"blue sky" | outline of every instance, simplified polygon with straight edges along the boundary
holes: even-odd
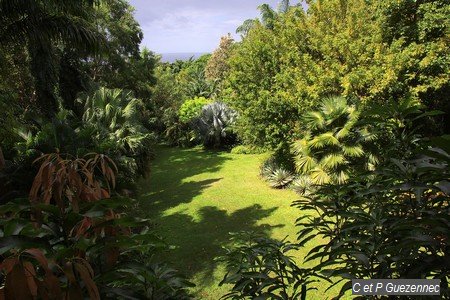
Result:
[[[220,37],[230,33],[236,38],[235,30],[244,20],[260,16],[256,6],[266,2],[273,7],[277,8],[279,0],[129,0],[130,4],[135,7],[135,18],[139,22],[144,33],[144,38],[142,45],[157,53],[205,52],[211,52],[217,47]],[[291,5],[298,4],[299,0],[291,1]]]

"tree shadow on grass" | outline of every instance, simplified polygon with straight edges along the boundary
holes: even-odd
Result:
[[[199,211],[199,221],[187,214],[179,213],[162,217],[159,221],[168,243],[177,247],[165,254],[165,259],[172,262],[176,268],[191,278],[199,274],[201,286],[209,285],[215,281],[214,272],[217,267],[216,258],[224,253],[222,247],[229,246],[230,232],[251,231],[269,237],[273,228],[282,227],[285,225],[257,224],[258,221],[270,216],[277,208],[264,209],[259,205],[254,205],[236,211],[230,215],[225,211],[211,206],[202,207]]]
[[[221,152],[195,149],[184,149],[163,147],[159,147],[157,151],[157,158],[150,168],[150,175],[144,180],[140,181],[140,199],[144,209],[148,208],[152,213],[161,214],[169,208],[174,207],[180,204],[191,202],[194,197],[200,194],[202,190],[210,186],[223,178],[216,178],[200,181],[185,181],[185,179],[199,174],[217,172],[228,158],[224,157]]]
[[[180,183],[178,185],[174,184],[169,188],[160,190],[151,194],[150,198],[152,202],[145,206],[149,208],[149,214],[153,216],[159,215],[163,212],[169,208],[175,207],[180,204],[189,202],[204,189],[209,187],[216,182],[220,181],[223,178],[215,178],[199,181],[192,181]]]
[[[215,282],[214,273],[219,264],[214,259],[224,253],[222,247],[229,246],[230,232],[251,231],[269,237],[273,229],[284,225],[276,225],[262,224],[260,221],[270,216],[277,208],[264,209],[258,204],[240,209],[230,214],[226,211],[213,206],[202,206],[195,213],[184,211],[168,214],[168,209],[189,203],[204,190],[222,179],[219,175],[214,173],[219,171],[228,158],[220,152],[204,151],[197,149],[183,149],[160,147],[157,152],[157,158],[152,167],[150,177],[140,184],[141,188],[141,209],[138,213],[155,220],[155,228],[174,249],[163,254],[163,260],[169,262],[190,278],[196,277],[196,282],[202,286],[208,286]],[[200,180],[190,179],[194,175],[210,173],[210,177],[206,179],[203,175]]]

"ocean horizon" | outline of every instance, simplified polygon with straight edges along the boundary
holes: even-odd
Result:
[[[196,59],[205,54],[207,54],[207,52],[182,52],[178,53],[163,53],[159,54],[161,57],[161,62],[167,62],[172,63],[178,60],[186,61],[192,58]]]

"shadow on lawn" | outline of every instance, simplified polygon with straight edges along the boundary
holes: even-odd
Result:
[[[259,205],[254,205],[236,211],[229,216],[224,210],[220,210],[216,207],[208,206],[201,208],[199,212],[200,220],[194,220],[191,216],[181,213],[170,215],[163,217],[159,220],[161,224],[165,224],[166,229],[170,228],[170,237],[169,243],[177,247],[177,248],[167,253],[166,259],[170,261],[183,273],[189,277],[199,274],[201,286],[208,285],[215,281],[213,274],[218,264],[213,260],[224,253],[222,247],[229,246],[230,232],[248,231],[252,231],[261,235],[269,237],[273,228],[282,227],[285,225],[256,224],[258,221],[271,215],[277,208],[264,209]]]
[[[251,231],[269,237],[273,228],[285,226],[279,225],[260,224],[260,220],[269,217],[277,208],[264,209],[259,204],[242,208],[230,214],[226,211],[213,206],[205,206],[200,208],[195,218],[183,211],[168,215],[164,214],[166,210],[184,203],[189,203],[205,189],[221,180],[215,172],[219,171],[228,158],[220,152],[204,151],[197,149],[161,148],[157,150],[157,158],[151,169],[150,177],[141,183],[140,197],[142,206],[140,213],[155,220],[157,231],[160,229],[167,242],[177,248],[164,254],[164,260],[170,262],[184,274],[191,278],[198,275],[199,277],[196,281],[203,287],[216,281],[213,275],[217,265],[214,259],[224,253],[222,247],[229,246],[230,232]],[[212,178],[199,181],[186,179],[195,175],[210,173]]]
[[[219,170],[225,161],[230,159],[220,155],[220,152],[195,149],[184,149],[164,147],[160,147],[157,152],[157,162],[150,167],[150,175],[140,184],[141,188],[140,194],[141,202],[144,208],[148,208],[152,215],[156,214],[159,215],[169,208],[178,206],[179,204],[191,202],[194,197],[200,194],[203,189],[207,188],[223,178],[214,178],[201,181],[182,181],[185,179],[201,173],[215,172]]]

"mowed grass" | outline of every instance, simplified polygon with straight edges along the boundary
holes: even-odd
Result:
[[[301,211],[290,206],[297,197],[293,191],[272,189],[259,176],[259,166],[267,155],[241,155],[222,152],[207,151],[200,148],[186,149],[158,147],[156,159],[152,163],[150,176],[140,183],[141,190],[140,197],[143,209],[140,213],[154,220],[157,230],[174,249],[164,254],[164,258],[190,278],[197,285],[192,291],[197,299],[218,299],[228,291],[230,286],[218,286],[225,273],[224,266],[214,260],[223,253],[223,247],[229,246],[229,232],[254,231],[271,238],[282,239],[287,236],[293,242],[296,238],[295,221]],[[317,291],[313,291],[308,295],[307,299],[326,299],[324,293],[325,285]],[[296,256],[300,262],[309,249],[318,242],[313,240],[306,248],[299,251]]]

